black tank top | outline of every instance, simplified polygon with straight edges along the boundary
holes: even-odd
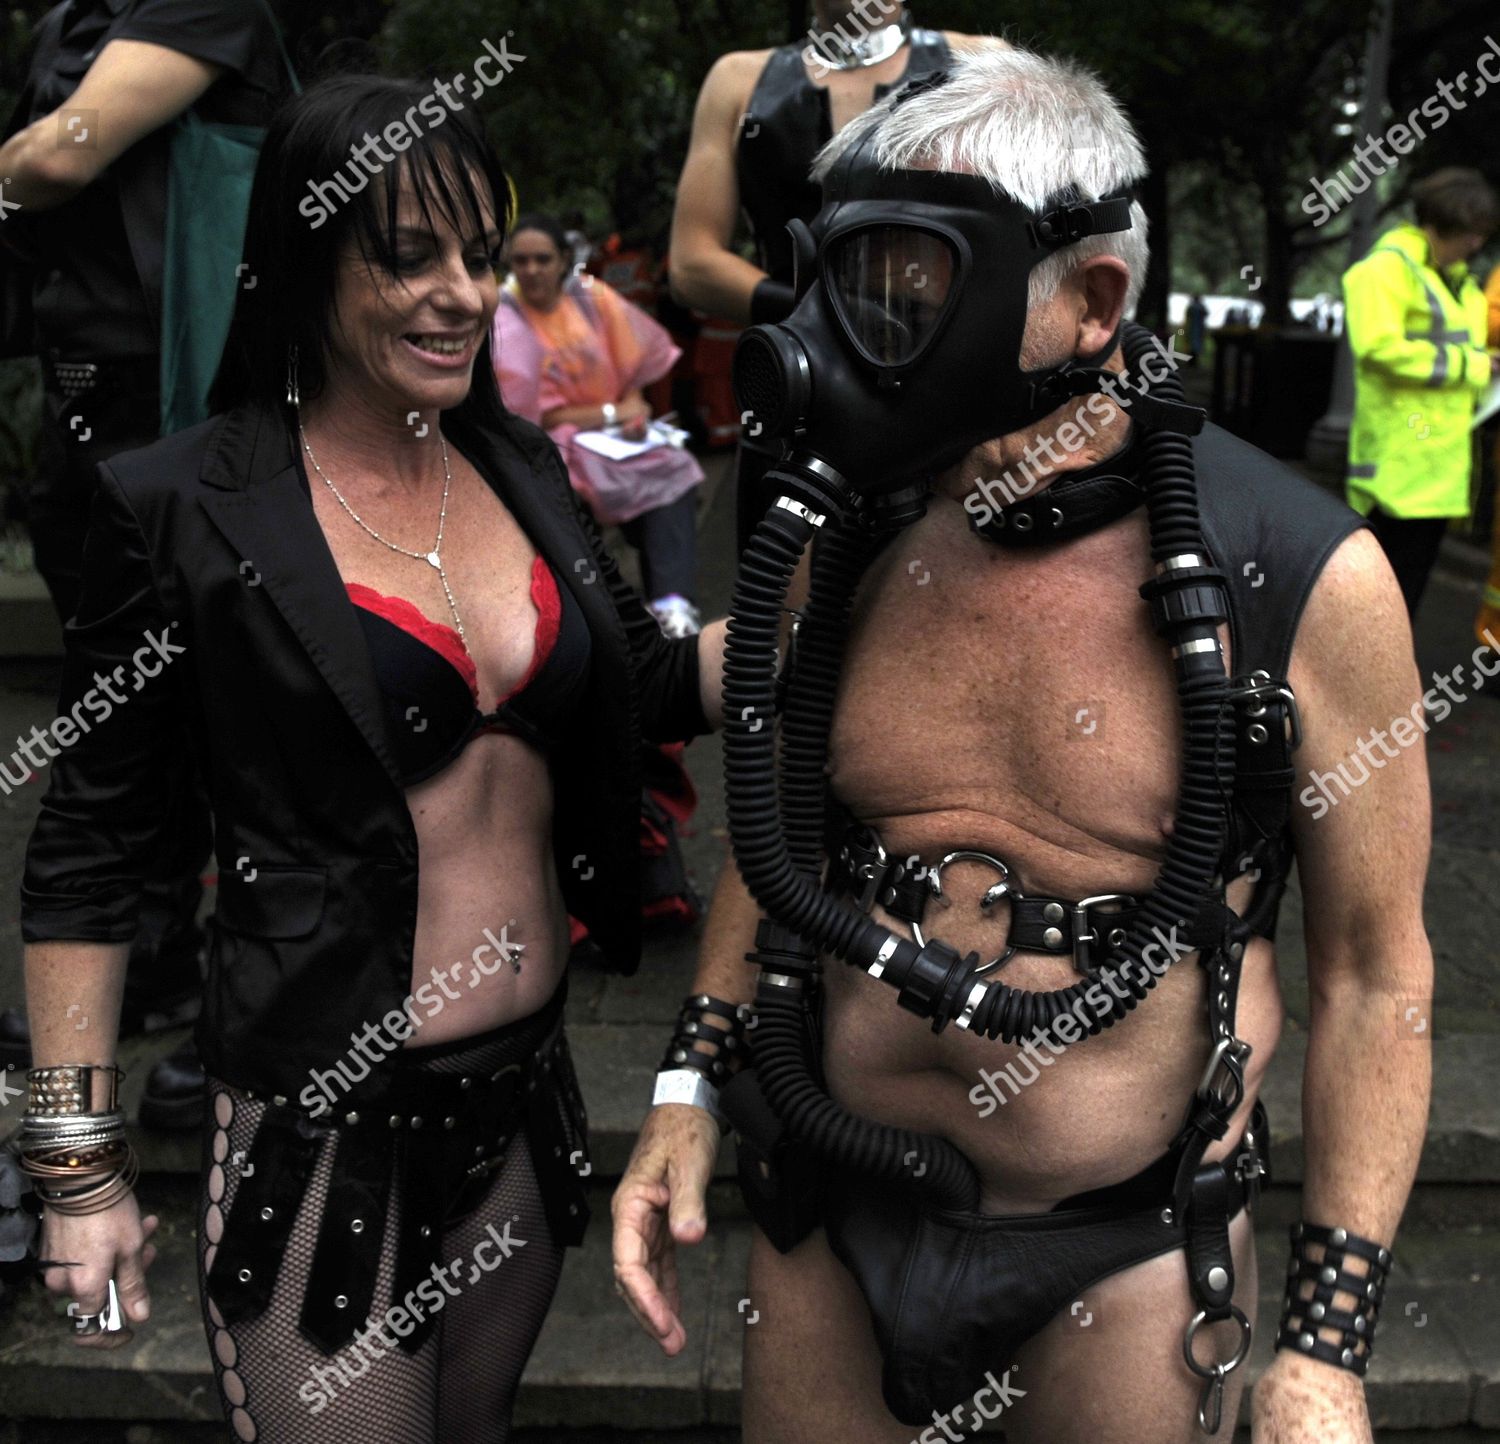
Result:
[[[811,83],[803,57],[808,44],[804,41],[778,48],[770,56],[749,101],[738,142],[738,175],[741,203],[748,216],[757,245],[761,267],[775,280],[790,284],[793,278],[792,250],[784,227],[794,217],[809,222],[821,208],[821,189],[806,178],[818,152],[833,136],[828,89]],[[914,28],[909,36],[907,69],[899,80],[875,87],[876,100],[909,81],[951,66],[952,52],[940,31]]]

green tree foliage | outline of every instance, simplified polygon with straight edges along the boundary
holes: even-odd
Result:
[[[1127,105],[1146,143],[1153,170],[1144,189],[1156,259],[1144,306],[1148,319],[1160,313],[1170,273],[1184,286],[1241,286],[1240,268],[1252,264],[1262,281],[1256,295],[1277,317],[1306,267],[1320,286],[1343,264],[1344,219],[1316,228],[1301,204],[1312,178],[1325,178],[1349,161],[1350,137],[1335,134],[1340,101],[1359,99],[1368,0],[1112,0],[1065,7],[1050,0],[913,0],[922,24],[977,33],[1001,33],[1015,43],[1074,56],[1097,70]],[[491,135],[527,206],[579,215],[593,232],[618,228],[633,236],[658,236],[668,220],[699,86],[713,60],[724,51],[782,43],[806,31],[812,7],[794,0],[272,0],[304,77],[350,66],[446,77],[473,67],[486,37],[527,58],[482,104]],[[1473,67],[1495,25],[1493,0],[1400,0],[1392,49],[1389,115],[1403,117],[1433,93],[1436,82]],[[1387,210],[1401,205],[1413,179],[1444,164],[1478,165],[1500,181],[1494,138],[1500,131],[1500,87],[1435,130],[1380,187]],[[26,0],[0,12],[0,103],[14,96],[24,73],[30,28],[48,7]]]

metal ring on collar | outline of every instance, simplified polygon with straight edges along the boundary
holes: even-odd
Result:
[[[942,870],[951,863],[962,860],[982,862],[996,869],[1002,880],[988,888],[980,902],[980,910],[987,910],[1006,895],[1018,901],[1022,895],[1011,883],[1012,870],[1004,861],[991,854],[974,850],[956,850],[945,855],[927,871],[927,884],[932,897],[944,900],[941,878]],[[1002,954],[975,969],[973,976],[978,977],[1000,966],[1011,958],[1018,949],[1010,944]],[[918,921],[910,923],[913,939],[922,947],[928,945]]]

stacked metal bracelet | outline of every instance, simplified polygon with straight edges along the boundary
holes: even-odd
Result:
[[[728,1077],[733,1056],[743,1051],[745,1029],[752,1010],[748,1004],[733,1004],[704,994],[690,996],[683,1005],[677,1025],[658,1072],[653,1103],[681,1103],[706,1109],[723,1127],[726,1123],[718,1104],[718,1087]],[[710,1015],[728,1022],[709,1021]]]
[[[1287,1348],[1364,1376],[1368,1367],[1378,1315],[1392,1259],[1388,1249],[1341,1228],[1330,1229],[1310,1223],[1297,1223],[1291,1229],[1292,1257],[1288,1269],[1287,1292],[1275,1348]],[[1344,1263],[1350,1253],[1368,1264],[1368,1274],[1363,1276],[1346,1271]],[[1352,1311],[1334,1307],[1335,1292],[1351,1295],[1357,1301]],[[1320,1337],[1320,1330],[1337,1330],[1340,1336],[1337,1344]],[[1321,1245],[1323,1255],[1315,1260],[1308,1257],[1308,1245]],[[1304,1281],[1313,1284],[1309,1294],[1302,1291]]]
[[[119,1068],[102,1065],[66,1065],[28,1070],[29,1100],[15,1148],[23,1171],[32,1181],[37,1195],[48,1208],[62,1214],[86,1214],[110,1208],[130,1191],[140,1171],[137,1157],[125,1134],[125,1114],[118,1104]],[[103,1109],[92,1110],[93,1074],[109,1074],[108,1092]]]

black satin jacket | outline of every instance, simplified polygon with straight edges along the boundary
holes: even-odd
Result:
[[[248,404],[102,465],[85,554],[80,608],[69,626],[59,718],[69,718],[28,850],[21,896],[24,940],[129,941],[135,933],[143,863],[161,832],[169,773],[196,758],[212,806],[220,879],[198,1043],[208,1072],[244,1088],[296,1098],[311,1067],[348,1051],[350,1036],[399,1008],[411,991],[419,851],[364,639],[298,469],[287,414]],[[696,638],[670,643],[615,567],[571,488],[556,449],[539,428],[511,415],[497,431],[450,412],[444,433],[478,469],[579,604],[593,635],[587,688],[554,756],[554,855],[566,903],[621,972],[639,965],[641,740],[682,740],[708,730],[699,696]],[[389,1067],[374,1067],[350,1099],[376,1105],[389,1087]]]

